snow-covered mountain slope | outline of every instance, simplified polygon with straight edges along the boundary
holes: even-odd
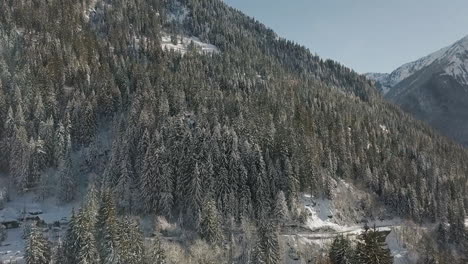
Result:
[[[425,121],[437,129],[443,134],[455,140],[464,145],[468,145],[468,36],[449,46],[416,61],[403,65],[390,74],[366,74],[367,77],[376,81],[376,85],[382,92],[386,98],[400,105],[403,109],[412,114],[419,119]]]
[[[415,61],[405,64],[398,68],[390,74],[384,73],[370,73],[364,74],[369,78],[376,81],[382,87],[382,91],[385,95],[392,87],[394,87],[404,80],[415,74],[424,68],[429,66],[434,63],[439,63],[444,64],[443,71],[444,73],[453,77],[462,84],[468,85],[468,35],[452,45],[439,50],[429,55]]]

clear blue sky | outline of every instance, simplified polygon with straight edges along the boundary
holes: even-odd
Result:
[[[468,34],[468,0],[224,0],[230,5],[255,18],[274,30],[282,37],[292,40],[309,48],[313,52],[324,58],[330,58],[338,61],[352,68],[361,73],[368,72],[390,72],[402,64],[412,61],[453,43]]]

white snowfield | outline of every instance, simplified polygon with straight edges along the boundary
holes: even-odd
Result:
[[[215,46],[211,44],[202,42],[199,38],[195,37],[189,37],[178,35],[176,36],[177,40],[177,44],[174,44],[171,39],[171,36],[167,34],[163,34],[161,44],[163,50],[172,50],[179,53],[183,54],[187,53],[191,42],[200,53],[206,54],[219,53],[219,49]]]

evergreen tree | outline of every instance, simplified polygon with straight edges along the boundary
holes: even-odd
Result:
[[[83,207],[77,215],[75,221],[73,228],[74,235],[76,238],[75,242],[76,250],[76,259],[78,264],[84,263],[89,264],[100,264],[99,257],[95,236],[94,215],[92,208]]]
[[[352,249],[350,240],[342,236],[337,236],[334,240],[331,246],[329,257],[332,263],[335,264],[349,264],[353,263],[354,256],[353,247]]]
[[[76,234],[76,230],[75,226],[77,225],[76,220],[75,212],[73,211],[69,221],[66,236],[63,247],[63,254],[61,254],[66,261],[65,263],[73,264],[77,264],[78,263],[77,254],[79,247],[78,249],[78,244],[75,242],[79,239],[78,238]]]
[[[219,218],[219,214],[216,207],[214,200],[208,200],[203,207],[201,221],[199,230],[200,236],[204,239],[209,243],[215,245],[220,243],[223,239],[223,235],[221,225],[221,221]]]
[[[49,241],[44,237],[41,231],[36,228],[33,228],[29,235],[26,243],[25,254],[25,264],[49,264],[51,260],[51,250]]]
[[[289,219],[289,211],[287,205],[286,199],[283,191],[280,191],[276,196],[275,204],[273,210],[273,215],[276,220],[280,223],[283,223]]]
[[[126,217],[122,222],[120,230],[121,234],[120,243],[120,253],[122,256],[122,263],[129,264],[139,264],[143,263],[145,254],[144,245],[143,246],[144,238],[142,233],[139,229],[139,226],[137,222]]]
[[[161,241],[161,237],[159,233],[157,233],[153,238],[146,251],[147,252],[146,263],[149,264],[166,264],[167,262],[167,257]]]
[[[393,258],[390,252],[385,243],[385,235],[381,232],[380,232],[376,228],[372,229],[367,229],[361,234],[357,243],[356,252],[356,259],[358,263],[367,264],[377,264],[375,263],[384,264],[393,264]]]
[[[123,257],[120,250],[121,236],[120,224],[117,218],[116,209],[111,193],[107,191],[103,191],[102,198],[100,207],[98,211],[96,228],[97,230],[97,239],[99,247],[99,252],[101,257],[102,263],[106,264],[110,264],[123,263]]]
[[[7,236],[6,227],[2,224],[0,224],[0,244],[4,241],[6,240]]]
[[[64,245],[62,241],[59,241],[57,247],[56,247],[52,257],[52,264],[69,263],[71,262],[67,262],[67,257],[66,259],[65,250],[66,252]]]
[[[61,164],[59,163],[65,159],[66,139],[69,137],[66,133],[65,128],[62,122],[59,122],[54,136],[54,152],[53,150],[54,156],[54,164],[59,165]]]
[[[257,233],[257,240],[253,250],[253,254],[252,255],[254,259],[253,262],[254,263],[277,264],[281,262],[281,254],[280,250],[278,229],[274,222],[270,221],[259,221],[259,225]]]
[[[76,195],[77,182],[76,181],[71,158],[70,154],[66,154],[64,158],[60,163],[58,170],[58,174],[59,194],[60,200],[66,203],[74,200]]]

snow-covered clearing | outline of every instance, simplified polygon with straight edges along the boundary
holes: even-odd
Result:
[[[334,216],[337,212],[331,200],[320,198],[315,198],[308,194],[303,194],[299,201],[307,212],[307,218],[304,226],[311,231],[302,234],[298,233],[297,235],[314,239],[331,239],[340,234],[347,235],[357,235],[364,231],[364,227],[365,223],[359,224],[351,222],[344,224],[340,224],[335,221]],[[391,227],[398,227],[403,222],[398,218],[394,218],[383,220],[367,221],[367,225],[371,227],[375,226],[378,230],[385,231],[391,231]]]
[[[381,124],[380,126],[381,130],[385,133],[390,133],[389,128],[388,130],[387,126]]]
[[[302,194],[299,200],[300,205],[306,214],[306,218],[303,224],[300,228],[292,229],[285,229],[282,235],[285,245],[287,245],[288,263],[299,263],[299,255],[303,255],[300,251],[307,252],[312,250],[325,255],[334,238],[341,235],[354,239],[363,232],[365,223],[371,228],[375,227],[379,231],[388,233],[386,241],[397,264],[410,263],[413,258],[405,247],[405,243],[400,240],[400,226],[402,226],[402,220],[395,217],[382,217],[386,213],[381,213],[377,219],[360,219],[359,208],[349,208],[353,211],[359,213],[351,214],[342,209],[351,206],[358,201],[363,194],[355,187],[343,181],[338,181],[335,186],[334,191],[334,200],[319,197],[315,197],[309,194]],[[350,198],[349,194],[354,194],[355,198]]]
[[[188,52],[189,48],[192,43],[197,50],[204,54],[218,53],[219,49],[215,46],[211,44],[202,42],[199,38],[195,37],[187,37],[179,35],[175,36],[176,42],[178,44],[174,44],[171,36],[167,34],[162,34],[162,40],[161,45],[164,50],[172,50],[176,52],[180,52],[181,54],[185,54]]]
[[[20,226],[16,228],[7,229],[7,239],[0,244],[0,262],[9,263],[23,263],[24,248],[23,229],[29,222],[22,219],[36,217],[45,222],[44,231],[44,235],[53,243],[58,241],[64,234],[66,230],[67,224],[73,208],[78,208],[79,204],[70,204],[62,205],[54,199],[39,200],[34,194],[27,194],[23,196],[12,197],[11,201],[6,203],[5,208],[0,210],[0,222],[9,221],[16,221]]]

